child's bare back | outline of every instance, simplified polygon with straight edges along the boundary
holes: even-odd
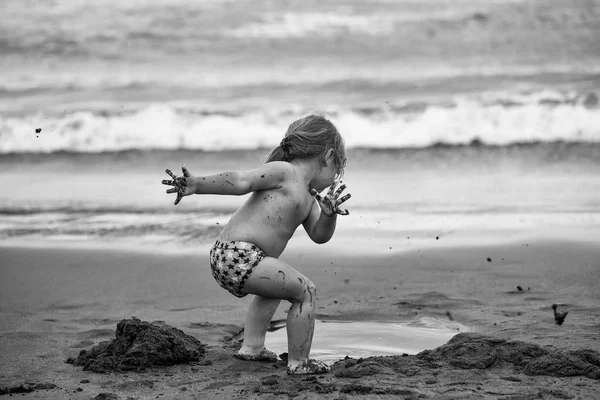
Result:
[[[273,174],[261,174],[259,179],[269,180],[273,181],[274,188],[253,192],[247,201],[235,213],[219,235],[219,240],[239,240],[254,243],[268,255],[276,258],[280,256],[292,236],[299,225],[306,221],[312,209],[318,210],[317,204],[309,189],[309,184],[299,173],[293,163],[281,162],[272,162]]]

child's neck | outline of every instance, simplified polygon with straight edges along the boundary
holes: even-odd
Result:
[[[314,179],[318,174],[320,170],[320,166],[318,158],[314,157],[313,158],[295,159],[290,162],[296,169],[298,173],[298,177],[304,184],[308,188],[312,187],[311,184]]]

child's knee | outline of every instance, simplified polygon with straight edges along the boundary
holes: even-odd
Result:
[[[317,290],[316,286],[312,281],[308,280],[307,281],[307,289],[313,296],[316,295]]]
[[[315,298],[317,289],[315,284],[307,278],[303,277],[304,278],[299,278],[303,287],[302,291],[298,297],[292,300],[292,302],[298,302],[300,303],[309,302],[313,303]]]
[[[307,279],[306,280],[306,284],[304,294],[302,301],[303,302],[307,302],[314,303],[314,302],[316,295],[316,290],[317,292],[316,286],[313,282]]]

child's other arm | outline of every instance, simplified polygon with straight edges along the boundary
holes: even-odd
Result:
[[[317,204],[317,201],[314,201],[311,208],[309,215],[302,225],[309,236],[315,243],[322,244],[328,242],[334,234],[336,226],[337,214],[328,215],[323,212]]]
[[[332,237],[336,227],[337,215],[348,215],[349,211],[340,209],[339,206],[351,197],[349,193],[340,198],[338,198],[346,186],[342,184],[334,193],[336,183],[333,183],[325,196],[321,196],[312,188],[311,193],[316,197],[309,214],[303,225],[310,238],[315,242],[320,244],[328,242]]]

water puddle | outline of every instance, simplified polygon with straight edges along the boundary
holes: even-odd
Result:
[[[322,360],[330,364],[347,356],[354,358],[377,356],[409,354],[415,354],[427,349],[433,349],[444,344],[458,333],[468,331],[467,327],[450,321],[443,321],[431,318],[424,318],[411,324],[361,321],[325,321],[317,320],[315,324],[315,331],[310,357]],[[280,354],[288,351],[286,329],[279,329],[285,327],[285,320],[270,330],[267,334],[265,343],[268,348]]]

